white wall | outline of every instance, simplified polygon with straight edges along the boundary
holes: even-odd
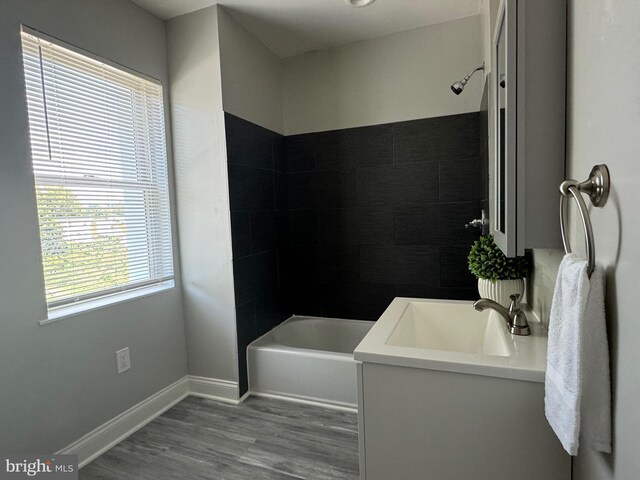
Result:
[[[227,112],[278,133],[284,134],[282,91],[282,61],[252,34],[239,24],[221,8],[218,8],[218,17],[222,86],[223,108]]]
[[[613,190],[604,209],[592,209],[591,214],[594,228],[597,260],[607,271],[607,314],[612,350],[614,421],[613,455],[603,455],[582,447],[575,463],[576,471],[575,478],[582,480],[635,479],[640,477],[640,410],[637,403],[640,398],[640,334],[638,309],[640,292],[638,277],[640,269],[640,225],[639,221],[640,143],[638,136],[640,121],[640,95],[636,84],[640,74],[640,58],[637,47],[640,43],[640,3],[635,0],[602,1],[598,0],[569,0],[568,101],[568,177],[585,180],[592,166],[598,163],[609,164]],[[578,221],[573,218],[572,246],[583,243]]]
[[[185,338],[180,288],[74,316],[43,326],[37,324],[47,316],[29,142],[28,121],[21,55],[20,22],[162,81],[167,95],[167,83],[164,27],[162,22],[126,0],[2,0],[0,24],[0,223],[0,452],[49,452],[58,450],[135,404],[186,374]],[[116,374],[115,351],[125,346],[131,349],[132,370],[121,375]]]
[[[459,20],[430,26],[366,41],[358,42],[284,59],[284,131],[286,135],[378,124],[478,111],[482,93],[482,75],[478,74],[470,81],[462,94],[457,96],[451,92],[450,85],[464,76],[474,67],[482,63],[483,51],[481,31],[482,18],[478,15]]]
[[[189,373],[194,375],[237,382],[236,330],[226,150],[218,33],[218,7],[214,6],[167,21],[167,36],[174,143],[174,151],[180,240]]]

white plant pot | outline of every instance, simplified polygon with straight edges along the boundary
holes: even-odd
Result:
[[[504,280],[498,280],[494,282],[486,279],[478,279],[478,289],[481,298],[487,298],[493,300],[507,308],[510,306],[510,295],[515,294],[520,294],[520,300],[523,299],[525,288],[524,279]]]

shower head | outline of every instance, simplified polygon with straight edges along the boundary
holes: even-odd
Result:
[[[484,70],[484,62],[482,65],[475,68],[465,76],[462,80],[454,82],[450,87],[454,94],[459,95],[464,89],[468,81],[475,72],[479,70]]]
[[[459,95],[463,90],[466,83],[466,81],[462,80],[464,81],[458,81],[454,82],[451,86],[451,90],[452,90],[454,94]]]

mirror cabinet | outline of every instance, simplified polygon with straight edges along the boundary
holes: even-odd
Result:
[[[562,248],[558,218],[559,186],[564,177],[565,163],[566,8],[566,0],[501,0],[493,40],[491,85],[492,149],[490,173],[492,178],[490,195],[491,229],[497,244],[509,256],[522,255],[527,248]]]

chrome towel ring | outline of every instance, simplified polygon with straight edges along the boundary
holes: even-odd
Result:
[[[595,268],[595,247],[593,229],[586,203],[582,197],[582,193],[586,194],[590,199],[592,204],[596,207],[603,207],[608,199],[610,187],[610,180],[608,168],[604,163],[593,167],[589,177],[586,181],[580,183],[574,180],[565,180],[560,186],[560,222],[563,244],[567,254],[572,253],[571,247],[569,242],[567,228],[567,211],[568,199],[573,197],[577,202],[585,234],[585,242],[587,254],[588,266],[587,272],[590,277]]]

